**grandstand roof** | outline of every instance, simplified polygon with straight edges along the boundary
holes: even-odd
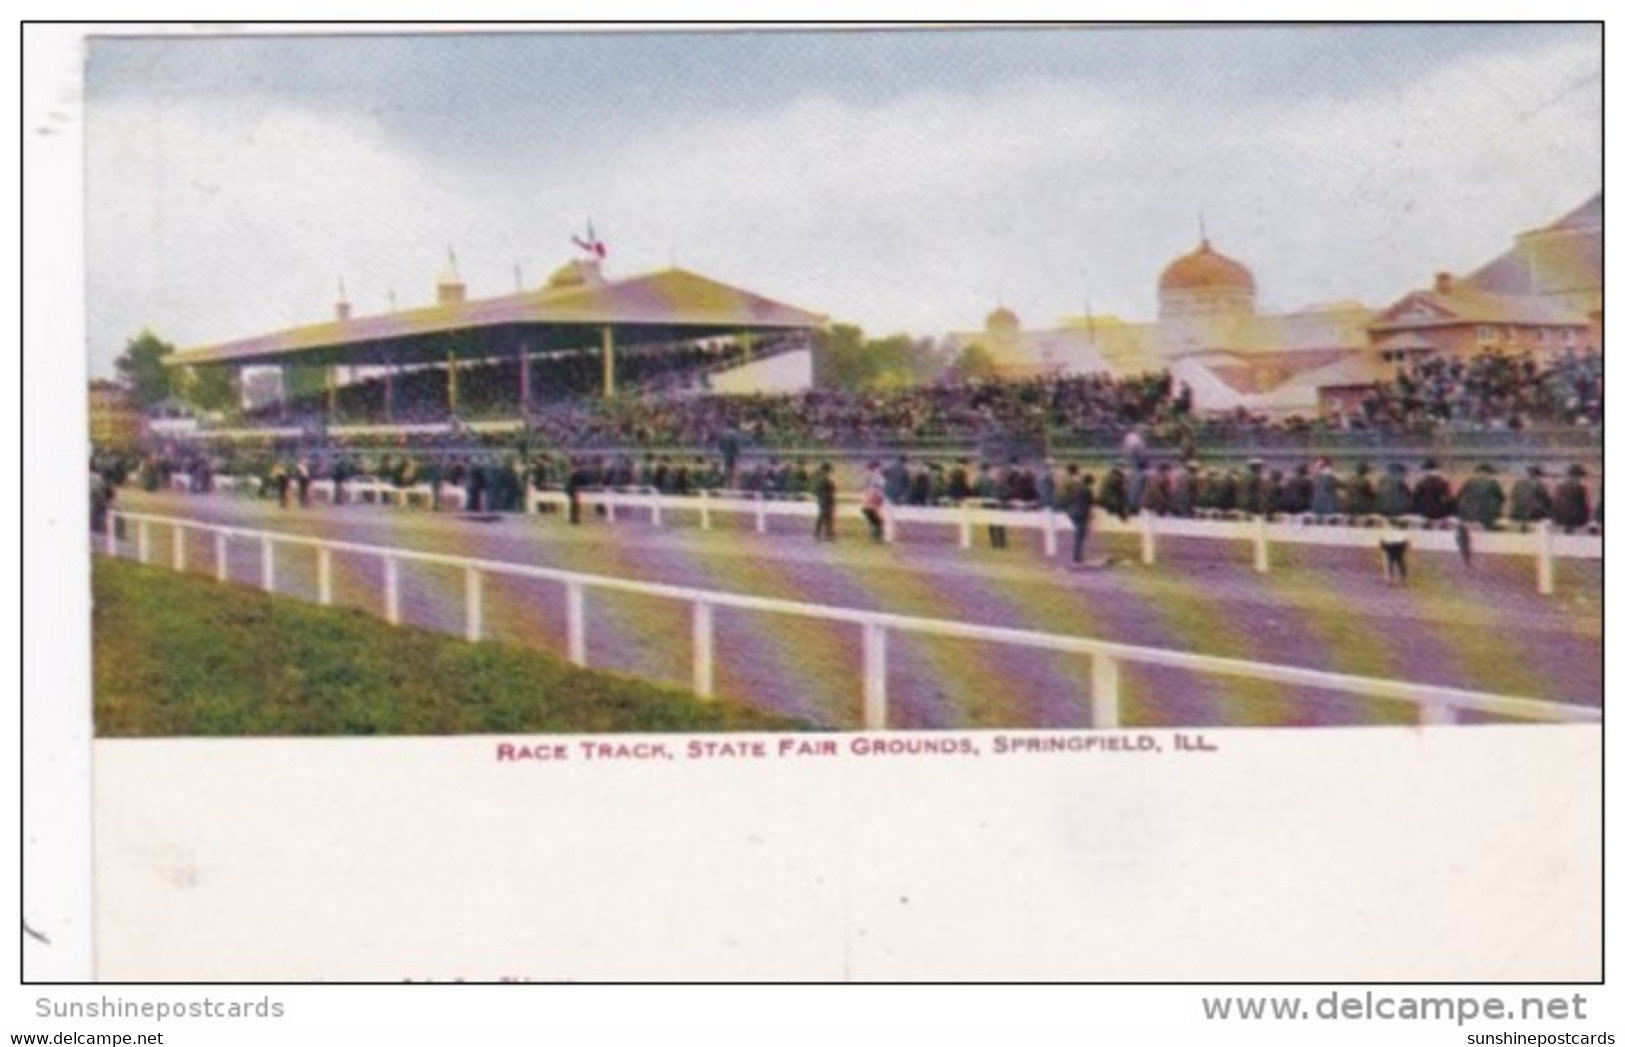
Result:
[[[165,358],[169,366],[303,364],[326,365],[441,362],[453,351],[461,360],[509,355],[526,346],[532,353],[598,345],[603,327],[613,328],[616,346],[655,344],[742,333],[813,329],[824,326],[828,318],[680,269],[675,268],[616,281],[563,285],[490,299],[450,302],[387,314],[328,321],[211,345],[188,348]]]

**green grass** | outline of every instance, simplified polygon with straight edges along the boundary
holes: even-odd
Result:
[[[812,725],[723,700],[704,701],[686,692],[616,675],[580,669],[548,653],[496,644],[474,644],[425,630],[390,626],[360,611],[318,607],[195,576],[97,557],[93,572],[93,640],[96,731],[102,737],[175,736],[418,735],[537,732],[688,732],[809,729]]]

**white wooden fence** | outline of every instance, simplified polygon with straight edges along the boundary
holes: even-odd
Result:
[[[862,628],[862,727],[877,731],[888,727],[887,640],[892,633],[911,633],[1086,655],[1091,658],[1091,723],[1094,728],[1120,727],[1122,664],[1138,664],[1287,684],[1366,697],[1399,700],[1416,706],[1421,724],[1453,724],[1461,711],[1537,721],[1592,723],[1602,720],[1599,708],[1225,658],[964,622],[912,617],[586,574],[521,564],[322,539],[286,533],[225,527],[181,518],[109,510],[101,543],[106,555],[119,556],[118,520],[133,525],[136,558],[145,564],[153,558],[151,531],[154,525],[171,530],[171,566],[185,570],[185,531],[214,534],[216,578],[229,581],[228,541],[257,543],[260,551],[260,587],[275,592],[275,547],[281,545],[314,548],[317,555],[317,600],[324,606],[333,602],[332,557],[335,553],[378,558],[383,566],[382,617],[393,625],[401,622],[399,567],[403,561],[461,568],[465,577],[465,638],[475,643],[484,636],[483,579],[487,574],[546,580],[564,584],[567,656],[575,665],[587,665],[586,592],[590,589],[627,592],[688,603],[692,611],[692,689],[703,698],[715,694],[714,609],[720,608],[848,623]]]
[[[1296,517],[1267,522],[1263,517],[1235,520],[1171,517],[1144,513],[1125,519],[1097,511],[1090,522],[1090,534],[1130,534],[1138,537],[1142,564],[1156,564],[1159,538],[1174,537],[1235,542],[1251,546],[1254,569],[1264,574],[1270,570],[1272,544],[1290,544],[1369,549],[1376,555],[1378,528],[1311,522]],[[725,495],[673,496],[650,492],[591,490],[578,494],[584,507],[602,507],[609,523],[627,509],[644,509],[657,527],[671,511],[698,513],[702,529],[711,530],[713,515],[730,513],[754,517],[756,531],[766,533],[769,519],[782,516],[811,521],[817,512],[814,502]],[[903,525],[956,529],[961,547],[970,548],[975,527],[995,526],[1041,532],[1046,556],[1058,556],[1063,534],[1069,542],[1074,529],[1067,515],[1050,509],[1031,510],[992,508],[967,502],[957,506],[885,506],[884,521],[887,541],[898,540]],[[1595,534],[1557,535],[1549,521],[1542,521],[1528,532],[1472,530],[1470,538],[1473,555],[1522,555],[1534,559],[1537,591],[1548,596],[1555,591],[1555,559],[1602,559],[1602,539]],[[1403,533],[1417,551],[1457,552],[1453,529],[1424,529],[1420,519],[1412,519]],[[530,509],[546,504],[564,507],[569,503],[564,492],[530,490]],[[856,503],[838,505],[838,516],[862,519]]]
[[[1378,527],[1313,522],[1313,517],[1223,519],[1158,516],[1145,512],[1125,520],[1097,510],[1092,519],[1089,533],[1136,535],[1142,564],[1157,563],[1159,538],[1189,538],[1237,543],[1250,547],[1255,571],[1266,573],[1271,569],[1271,546],[1276,544],[1369,549],[1375,557]],[[705,492],[688,496],[664,495],[652,490],[587,489],[577,494],[583,508],[600,509],[610,523],[631,509],[646,512],[653,526],[663,526],[669,513],[696,514],[702,529],[711,530],[716,515],[733,514],[753,518],[756,531],[766,534],[769,519],[790,518],[810,523],[817,515],[814,501],[777,499],[748,492]],[[969,502],[956,506],[886,506],[884,512],[885,540],[898,541],[905,527],[955,529],[961,548],[971,548],[975,528],[993,526],[1040,532],[1046,556],[1058,556],[1063,538],[1070,542],[1073,528],[1066,514],[1056,511],[995,508]],[[1536,590],[1545,596],[1555,593],[1556,559],[1602,560],[1604,542],[1598,534],[1559,534],[1547,520],[1525,531],[1471,529],[1472,554],[1525,556],[1533,560]],[[405,487],[372,477],[355,477],[345,483],[346,499],[358,503],[432,506],[435,488],[425,482]],[[1416,551],[1456,553],[1456,536],[1452,528],[1426,528],[1420,518],[1407,518],[1404,534]],[[526,488],[526,510],[535,512],[545,505],[566,511],[569,499],[563,491]],[[255,491],[259,486],[258,478],[220,476],[214,482],[221,489]],[[442,483],[439,496],[442,503],[464,509],[467,501],[463,487]],[[333,480],[313,480],[310,487],[313,499],[330,502],[335,498]],[[837,507],[839,518],[862,521],[857,501],[848,498]],[[187,489],[190,479],[177,474],[172,481],[176,489]]]

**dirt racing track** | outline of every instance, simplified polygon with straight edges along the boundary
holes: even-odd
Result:
[[[290,508],[243,496],[121,492],[119,508],[213,524],[513,563],[774,599],[988,625],[1595,707],[1602,695],[1601,562],[1558,559],[1555,595],[1538,595],[1526,557],[1481,555],[1470,568],[1452,553],[1414,553],[1410,586],[1392,588],[1381,578],[1374,549],[1273,545],[1269,573],[1257,573],[1245,546],[1171,535],[1159,538],[1155,565],[1142,564],[1140,540],[1130,533],[1093,535],[1084,570],[1044,555],[1041,533],[1012,529],[1006,550],[992,550],[982,529],[964,550],[959,530],[910,525],[906,541],[876,545],[843,519],[836,543],[815,543],[802,520],[773,517],[761,533],[750,518],[718,516],[707,531],[622,513],[614,523],[591,511],[573,528],[562,515],[475,515],[367,505]],[[1090,657],[896,632],[888,638],[885,680],[891,728],[1090,727]],[[840,728],[861,724],[864,637],[858,625],[718,607],[713,622],[716,692]],[[1124,665],[1121,680],[1123,726],[1299,726],[1416,723],[1415,705],[1151,666]],[[690,606],[659,597],[592,590],[584,607],[586,664],[687,687],[692,683]],[[567,653],[566,588],[556,581],[490,576],[483,583],[483,638]],[[463,571],[407,562],[399,568],[399,604],[403,624],[456,633],[466,628]],[[336,554],[330,575],[334,603],[380,613],[385,568],[376,557]],[[278,546],[275,590],[312,601],[318,593],[317,554],[309,548]],[[259,585],[262,567],[259,543],[229,542],[226,567],[233,582]],[[215,574],[215,543],[201,531],[182,533],[186,570]],[[171,563],[174,536],[153,525],[153,559]],[[134,552],[127,532],[120,551]]]

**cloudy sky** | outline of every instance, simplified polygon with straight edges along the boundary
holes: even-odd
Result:
[[[1468,27],[1028,29],[811,33],[102,37],[89,42],[86,65],[88,331],[92,374],[107,374],[126,339],[145,327],[185,347],[328,318],[341,278],[359,315],[428,303],[450,246],[474,298],[535,285],[567,257],[590,216],[608,249],[611,276],[680,265],[882,333],[932,334],[975,327],[1000,298],[1036,328],[1085,311],[1151,318],[1160,268],[1196,243],[1201,215],[1215,247],[1251,265],[1267,309],[1349,298],[1380,306],[1442,269],[1468,270],[1502,250],[1515,232],[1553,220],[1601,189],[1601,39],[1596,27]]]

